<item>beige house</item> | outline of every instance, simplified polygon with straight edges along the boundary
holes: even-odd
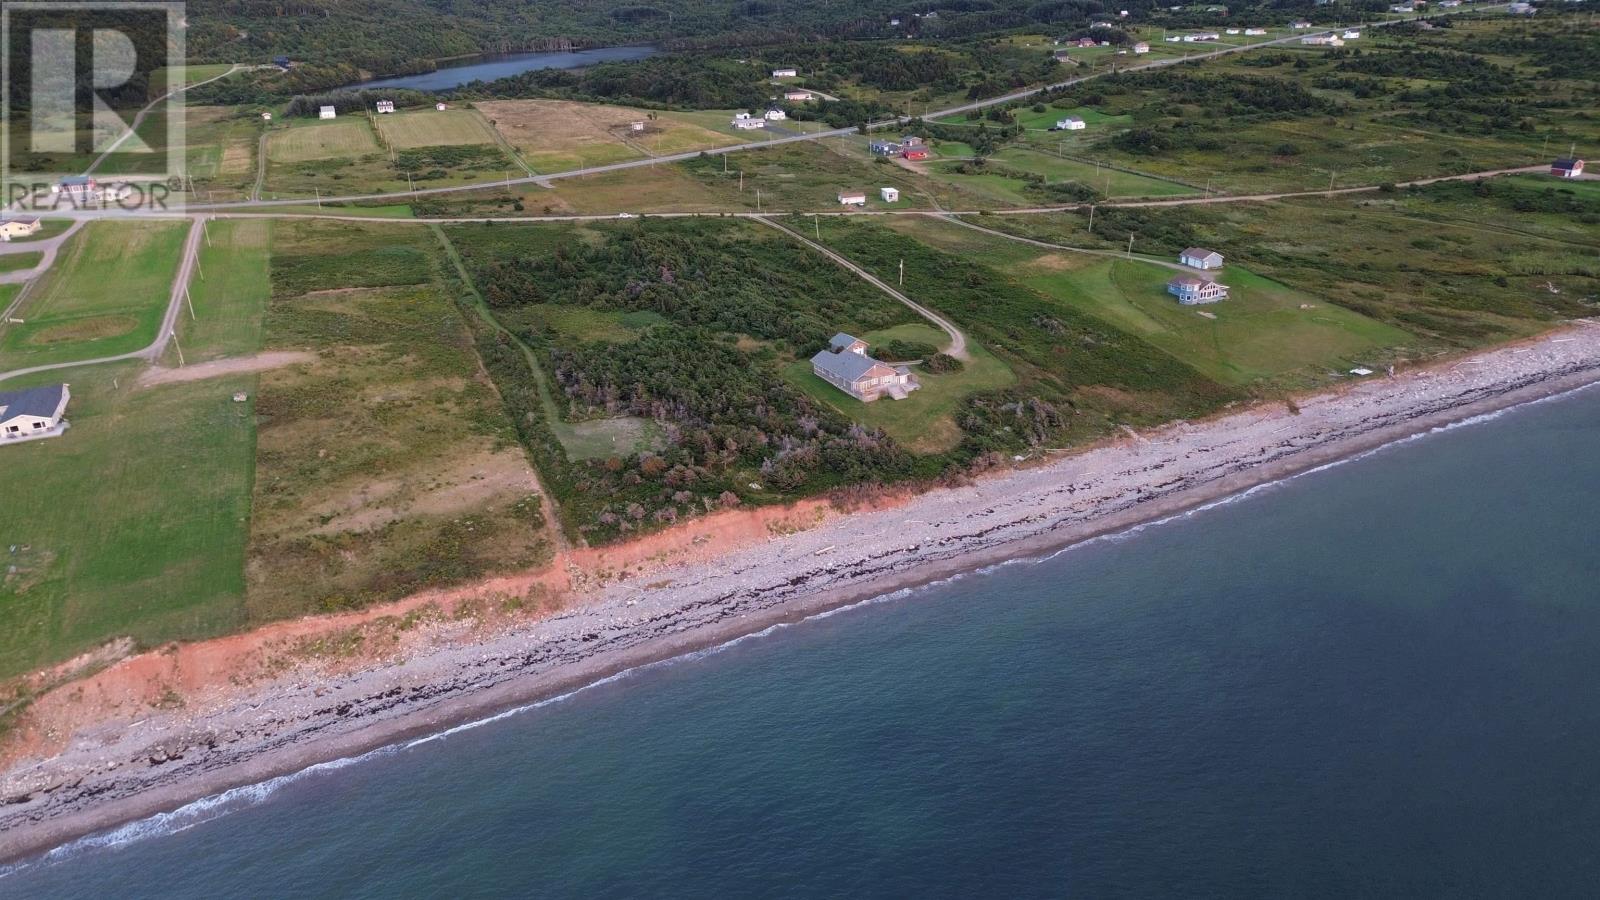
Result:
[[[866,342],[845,333],[839,333],[831,339],[829,349],[818,352],[811,360],[816,375],[839,389],[864,402],[872,402],[885,395],[895,399],[904,399],[908,393],[921,387],[907,366],[891,366],[868,355]]]
[[[0,394],[0,444],[11,442],[57,436],[69,425],[62,417],[71,395],[67,384],[55,384]]]
[[[31,236],[38,233],[43,225],[37,217],[27,216],[0,218],[0,241],[9,241]]]

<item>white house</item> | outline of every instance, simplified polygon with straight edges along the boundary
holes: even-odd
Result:
[[[1290,24],[1291,29],[1296,30],[1306,30],[1313,27],[1311,22],[1303,20],[1295,21]]]
[[[736,114],[731,123],[735,128],[744,130],[765,128],[765,119],[751,116],[748,112],[741,112]]]
[[[635,120],[630,123],[630,130],[633,132],[643,132],[647,126],[644,120]]]
[[[1138,42],[1133,45],[1132,50],[1134,54],[1145,54],[1149,53],[1150,49],[1148,42]]]
[[[1329,34],[1302,37],[1301,42],[1304,45],[1328,46],[1339,47],[1344,46],[1344,41],[1337,36]]]
[[[0,241],[8,241],[31,236],[38,233],[42,226],[38,217],[26,216],[0,218]]]
[[[1564,178],[1578,178],[1582,176],[1585,165],[1584,160],[1572,158],[1563,158],[1553,161],[1549,174]]]
[[[1179,275],[1168,281],[1167,291],[1177,297],[1179,302],[1184,305],[1196,305],[1216,302],[1227,298],[1229,288],[1212,280],[1190,275]]]
[[[1056,130],[1082,130],[1086,128],[1085,120],[1079,117],[1067,117],[1056,122]]]
[[[1361,36],[1361,31],[1357,29],[1347,29],[1342,33],[1342,37],[1345,41],[1359,39]]]
[[[793,68],[779,68],[772,71],[772,77],[776,78],[793,77],[797,77],[797,69]]]
[[[1524,2],[1517,2],[1510,4],[1507,8],[1507,13],[1511,15],[1532,15],[1536,14],[1537,10],[1532,4]]]
[[[1218,252],[1204,248],[1191,247],[1184,250],[1179,256],[1179,262],[1183,265],[1202,270],[1223,268],[1225,258]]]
[[[783,96],[785,100],[794,101],[808,101],[812,99],[812,93],[802,90],[786,91]]]
[[[820,351],[811,359],[814,374],[855,398],[864,402],[873,402],[885,395],[897,400],[920,387],[915,377],[906,366],[891,366],[875,359],[867,354],[867,342],[841,332],[831,339],[829,349]]]
[[[261,118],[265,121],[271,121],[273,116],[271,112],[261,112]]]
[[[770,109],[764,112],[765,119],[769,121],[782,121],[788,119],[785,111],[781,109]]]
[[[1237,28],[1226,28],[1225,33],[1229,35],[1238,35],[1241,33],[1241,29]]]
[[[380,100],[376,102],[376,111],[380,114],[391,114],[395,112],[395,103],[391,100]]]
[[[844,191],[837,194],[839,205],[864,207],[866,203],[866,196],[864,192],[860,191]]]
[[[443,102],[437,102],[435,105],[435,111],[446,111],[448,108],[447,104]]]
[[[892,187],[881,187],[880,192],[883,201],[887,203],[893,203],[898,202],[900,195],[899,189]]]
[[[1263,28],[1256,27],[1254,28],[1246,28],[1243,33],[1248,36],[1264,36],[1268,32]]]
[[[70,397],[69,385],[55,384],[0,394],[0,443],[57,436],[69,425],[62,417]]]
[[[329,120],[337,118],[336,107],[329,105],[322,105],[319,110],[319,119]]]
[[[1174,43],[1182,41],[1182,36],[1173,35],[1165,38],[1165,41]]]

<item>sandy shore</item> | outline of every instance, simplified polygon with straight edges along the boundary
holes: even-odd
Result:
[[[1301,402],[1297,415],[1281,405],[1261,406],[1200,423],[1179,423],[1115,444],[989,477],[971,486],[931,492],[899,507],[834,518],[817,527],[751,545],[712,561],[683,562],[639,580],[609,583],[566,612],[474,643],[436,646],[373,669],[322,677],[291,675],[270,684],[242,687],[219,703],[82,730],[57,757],[19,762],[0,777],[0,860],[17,859],[86,834],[180,807],[193,800],[441,730],[556,695],[633,667],[677,656],[846,604],[1015,557],[1032,555],[1164,517],[1428,430],[1600,381],[1600,325],[1584,323],[1537,340],[1392,378],[1372,378]]]

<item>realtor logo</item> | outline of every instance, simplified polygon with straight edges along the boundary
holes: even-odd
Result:
[[[4,207],[67,212],[89,209],[103,212],[167,210],[174,205],[185,177],[182,94],[184,51],[184,4],[173,2],[32,2],[7,0],[0,8],[0,178],[4,184]]]

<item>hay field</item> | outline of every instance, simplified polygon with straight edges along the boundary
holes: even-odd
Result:
[[[382,115],[376,118],[377,127],[384,141],[392,148],[401,150],[420,147],[493,144],[496,140],[495,134],[487,123],[476,111],[455,109],[441,111],[431,109]]]
[[[273,162],[300,162],[312,160],[350,158],[381,152],[367,121],[358,117],[343,119],[296,126],[272,132],[268,140],[268,157]]]
[[[646,111],[614,106],[551,100],[513,100],[476,103],[477,108],[534,169],[543,172],[561,171],[640,158],[732,145],[742,141],[679,118],[671,113],[657,113],[657,119],[650,120]],[[645,132],[632,132],[631,122],[645,121]]]

